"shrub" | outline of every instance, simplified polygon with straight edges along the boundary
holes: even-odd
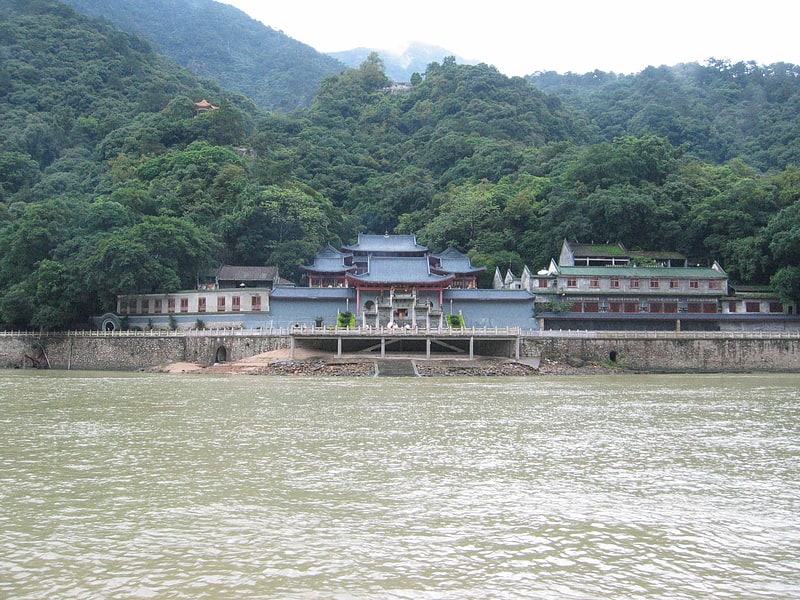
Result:
[[[465,325],[464,320],[462,315],[451,315],[446,315],[447,325],[452,328],[463,328]]]
[[[355,321],[355,315],[351,312],[344,312],[338,314],[337,319],[337,327],[350,327],[354,328],[356,324]]]

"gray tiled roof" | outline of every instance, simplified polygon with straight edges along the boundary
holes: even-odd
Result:
[[[368,272],[357,276],[351,275],[352,279],[363,282],[392,283],[404,284],[413,283],[428,283],[445,282],[451,278],[450,276],[431,274],[427,257],[371,257]]]
[[[439,269],[451,273],[477,273],[485,271],[485,267],[474,267],[468,257],[462,258],[442,258],[440,261],[440,265]]]
[[[223,265],[218,271],[216,276],[218,280],[227,281],[274,281],[278,274],[278,270],[276,266],[241,266]]]
[[[345,246],[342,248],[356,252],[362,253],[375,252],[423,252],[428,251],[427,247],[417,244],[415,235],[411,234],[405,235],[384,235],[358,234],[358,241],[355,245]]]
[[[485,271],[485,267],[476,267],[472,265],[469,257],[465,254],[454,248],[450,247],[443,252],[431,255],[438,260],[440,265],[438,269],[450,273],[480,273]]]
[[[276,287],[270,293],[270,297],[280,298],[313,299],[341,299],[350,298],[352,299],[356,297],[356,290],[353,288],[331,288],[287,287]]]
[[[314,260],[314,264],[309,267],[303,267],[305,271],[310,271],[332,273],[340,273],[344,271],[353,269],[355,267],[345,265],[341,257],[323,257],[318,255]]]

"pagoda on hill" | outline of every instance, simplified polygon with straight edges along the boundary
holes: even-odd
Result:
[[[194,107],[195,115],[197,115],[219,109],[219,106],[214,105],[210,103],[205,99],[194,103]]]

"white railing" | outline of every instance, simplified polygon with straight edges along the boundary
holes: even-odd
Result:
[[[731,339],[783,339],[800,340],[800,331],[612,331],[590,330],[527,330],[520,335],[525,338],[570,338],[593,339]]]
[[[521,328],[509,327],[483,327],[459,328],[443,327],[431,328],[411,327],[407,328],[371,327],[333,327],[297,326],[296,327],[264,328],[252,329],[234,328],[174,330],[116,330],[112,331],[90,330],[83,330],[48,332],[12,331],[0,331],[0,336],[35,337],[209,337],[230,336],[253,337],[317,336],[403,336],[416,335],[489,336],[493,335],[508,336],[518,336],[521,332]]]
[[[775,339],[800,340],[800,331],[719,331],[715,332],[697,331],[616,331],[582,330],[524,330],[514,327],[416,328],[359,327],[355,328],[302,326],[298,327],[261,328],[257,329],[226,328],[195,330],[118,330],[114,331],[84,330],[49,332],[17,331],[0,331],[0,337],[27,337],[31,338],[52,337],[100,338],[161,337],[275,337],[298,336],[385,336],[390,337],[430,335],[459,337],[514,336],[531,339],[566,338],[595,339]]]
[[[242,329],[220,328],[218,329],[188,330],[118,330],[112,331],[90,330],[80,330],[44,332],[16,331],[0,331],[0,336],[33,337],[96,337],[100,338],[113,337],[212,337],[231,336],[252,337],[256,336],[265,337],[284,337],[290,334],[290,328]]]
[[[519,327],[466,327],[460,328],[454,327],[383,327],[357,327],[353,328],[341,327],[308,327],[292,328],[290,334],[297,336],[386,336],[393,337],[429,335],[443,336],[442,335],[463,337],[468,336],[518,336],[522,333]]]

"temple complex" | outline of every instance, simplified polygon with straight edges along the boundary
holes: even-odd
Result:
[[[440,254],[434,254],[426,247],[418,244],[414,235],[377,235],[359,234],[357,243],[338,250],[330,246],[319,252],[311,266],[303,267],[309,287],[353,288],[355,292],[355,308],[362,325],[378,327],[429,327],[443,325],[445,294],[446,289],[477,289],[477,278],[486,269],[472,266],[468,256],[451,248]]]

